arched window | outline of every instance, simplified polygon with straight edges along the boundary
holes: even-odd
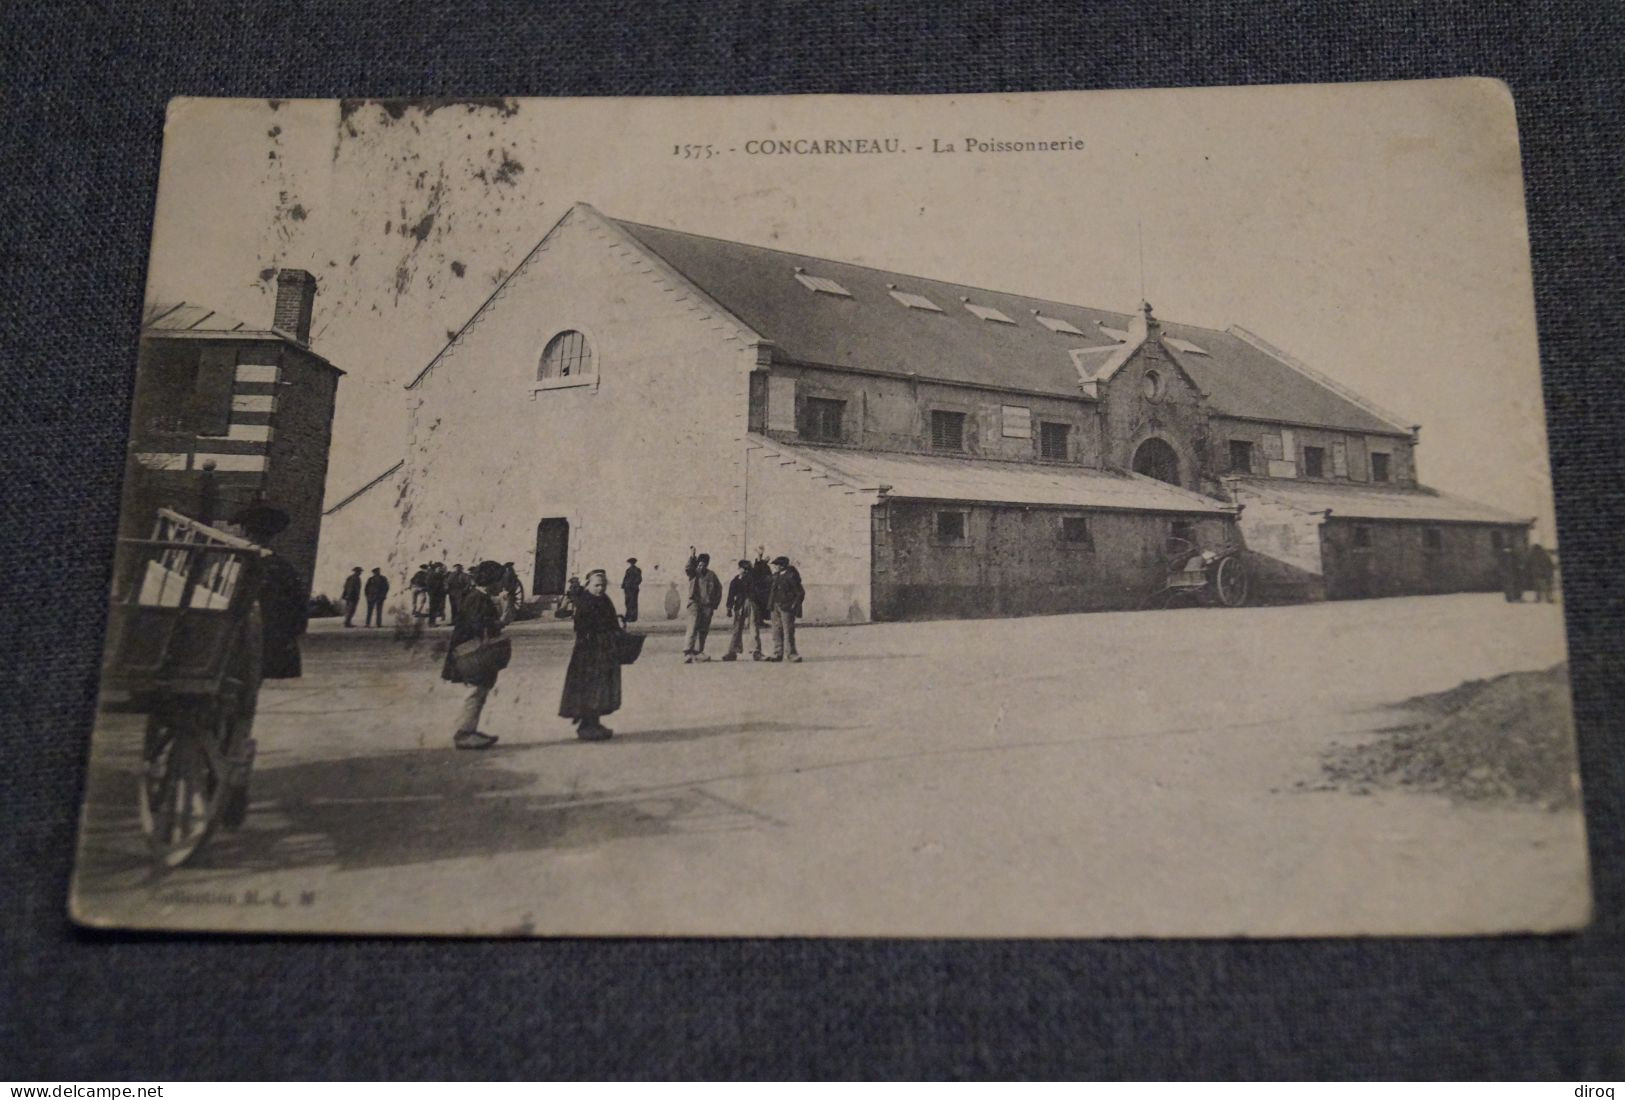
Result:
[[[537,372],[537,380],[541,382],[566,378],[589,377],[594,373],[594,361],[592,349],[583,333],[576,330],[566,330],[553,337],[545,347]]]

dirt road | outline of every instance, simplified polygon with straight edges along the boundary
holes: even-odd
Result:
[[[93,755],[79,904],[108,923],[309,930],[546,933],[1029,935],[1254,935],[1468,932],[1563,927],[1587,912],[1581,816],[1507,803],[1458,804],[1438,795],[1311,790],[1323,753],[1397,724],[1396,702],[1504,672],[1548,667],[1565,657],[1558,609],[1469,595],[1235,610],[1196,610],[805,629],[805,664],[681,664],[681,637],[657,633],[628,675],[612,742],[581,744],[554,714],[570,641],[563,624],[520,624],[513,658],[481,726],[503,739],[488,753],[453,752],[449,736],[461,689],[439,681],[431,643],[408,648],[378,632],[321,628],[307,640],[305,678],[266,686],[256,733],[262,748],[245,829],[219,835],[191,866],[153,882],[133,828],[135,720],[109,715]]]

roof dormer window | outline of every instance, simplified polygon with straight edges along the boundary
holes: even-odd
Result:
[[[976,316],[985,321],[1010,325],[1016,324],[1011,318],[996,308],[978,305],[970,302],[966,299],[962,299],[965,308]]]
[[[1053,332],[1080,336],[1085,335],[1081,330],[1063,319],[1042,314],[1034,309],[1034,314],[1039,323]]]
[[[942,309],[929,299],[919,294],[897,290],[894,285],[889,291],[891,296],[901,304],[911,309],[930,312],[943,313]]]
[[[832,296],[851,298],[851,293],[844,287],[832,279],[806,274],[802,269],[798,268],[795,273],[796,280],[811,291]]]
[[[1194,343],[1178,338],[1164,336],[1163,342],[1176,350],[1192,354],[1208,356],[1209,352]]]
[[[1104,323],[1097,322],[1100,334],[1119,343],[1126,343],[1129,338],[1129,333],[1125,330],[1105,325]]]

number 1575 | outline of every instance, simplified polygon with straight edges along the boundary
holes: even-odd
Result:
[[[675,144],[673,148],[673,155],[685,159],[709,159],[718,155],[713,144]]]

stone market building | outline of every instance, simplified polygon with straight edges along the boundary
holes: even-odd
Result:
[[[709,551],[720,574],[758,547],[793,558],[807,583],[809,619],[843,621],[1139,607],[1166,579],[1170,538],[1215,547],[1242,543],[1266,595],[1315,598],[1493,587],[1498,547],[1524,541],[1529,521],[1423,488],[1416,480],[1417,431],[1242,329],[1220,331],[1164,322],[1146,305],[1131,315],[960,285],[612,219],[576,203],[409,386],[410,436],[400,479],[398,561],[513,559],[536,594],[561,593],[569,576],[602,566],[616,582],[624,559],[637,556],[645,572],[644,607],[676,615],[688,546]]]

